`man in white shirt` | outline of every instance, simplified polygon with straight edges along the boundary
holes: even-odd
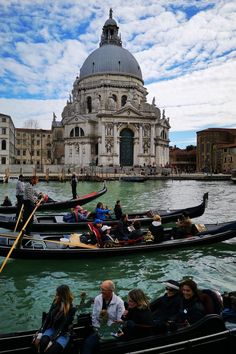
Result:
[[[104,317],[106,320],[106,324],[110,327],[113,323],[122,322],[121,318],[125,311],[124,303],[122,299],[114,293],[115,289],[115,286],[112,280],[106,280],[102,282],[100,288],[102,293],[95,297],[92,316],[92,324],[94,328],[94,333],[89,336],[85,341],[82,351],[82,354],[91,354],[97,352],[97,348],[99,344],[99,338],[98,334],[96,330],[101,327],[101,321],[104,321]]]

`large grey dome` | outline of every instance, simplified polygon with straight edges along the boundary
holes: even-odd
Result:
[[[127,50],[120,46],[108,44],[102,46],[91,53],[85,61],[80,70],[80,79],[93,75],[106,73],[117,74],[124,74],[128,75],[133,76],[142,80],[142,74],[141,70],[137,61],[131,53]]]

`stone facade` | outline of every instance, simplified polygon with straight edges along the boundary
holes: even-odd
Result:
[[[52,127],[53,147],[53,159],[55,164],[64,161],[66,165],[83,167],[91,165],[106,166],[141,166],[146,165],[165,166],[169,161],[169,131],[170,127],[169,120],[165,115],[155,104],[155,97],[151,105],[146,101],[147,91],[143,85],[142,74],[136,59],[126,50],[122,46],[116,22],[112,17],[112,13],[110,9],[110,16],[104,25],[101,38],[100,47],[89,55],[80,70],[80,76],[76,78],[68,101],[62,113],[62,120],[58,122],[54,116]],[[60,157],[55,157],[55,152],[60,145]],[[61,138],[57,138],[58,134],[64,138],[64,152]]]
[[[30,164],[35,166],[37,170],[41,171],[43,166],[51,164],[51,141],[52,139],[51,134],[51,130],[36,129],[22,128],[16,128],[16,151],[15,164],[25,165]]]
[[[0,114],[0,164],[2,165],[6,165],[13,164],[15,161],[15,128],[12,120],[10,116],[4,114]]]

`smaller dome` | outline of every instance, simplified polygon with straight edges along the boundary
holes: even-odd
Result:
[[[104,25],[105,26],[117,26],[117,25],[116,21],[112,18],[110,18],[107,20],[106,21]]]

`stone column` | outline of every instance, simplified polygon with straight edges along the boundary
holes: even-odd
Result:
[[[139,153],[142,154],[143,152],[143,128],[141,124],[139,126]]]
[[[118,155],[119,153],[118,147],[119,149],[118,142],[118,137],[117,124],[114,124],[114,154]]]
[[[151,155],[155,155],[155,149],[154,142],[155,126],[153,125],[151,125],[151,133],[150,142],[151,146],[150,147],[150,151]]]
[[[101,123],[101,136],[102,134],[101,144],[99,144],[100,148],[100,151],[98,151],[102,154],[105,154],[106,153],[105,144],[105,124],[103,123]]]

